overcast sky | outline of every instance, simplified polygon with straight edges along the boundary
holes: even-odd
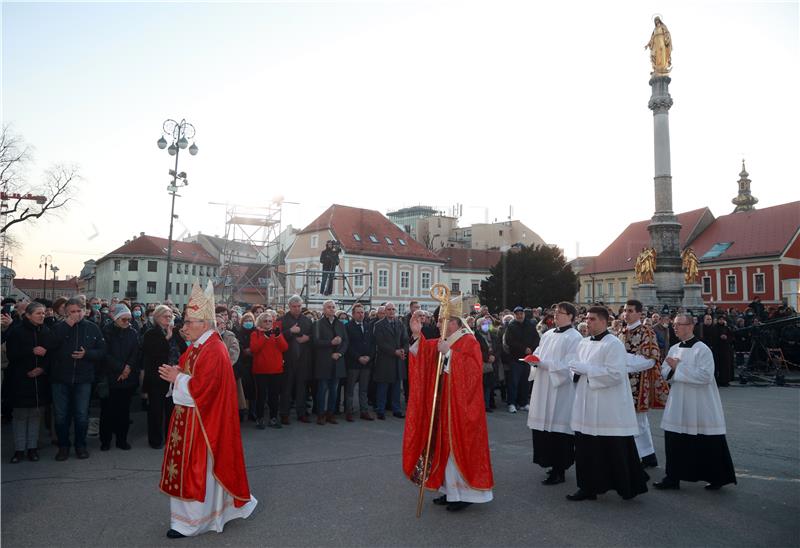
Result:
[[[76,162],[84,178],[75,202],[64,214],[11,230],[22,244],[12,263],[18,276],[40,277],[39,255],[51,254],[63,274],[77,274],[85,260],[102,256],[139,232],[167,237],[170,201],[166,190],[173,159],[155,145],[165,118],[185,118],[195,125],[198,156],[181,155],[179,169],[188,173],[190,183],[177,202],[176,237],[185,231],[224,234],[224,209],[207,202],[266,204],[277,194],[301,205],[284,205],[283,222],[302,228],[333,202],[385,211],[422,203],[445,209],[463,203],[462,225],[514,216],[571,256],[599,254],[628,223],[649,218],[653,212],[653,128],[650,98],[648,41],[654,15],[661,14],[674,39],[670,124],[675,212],[708,206],[716,216],[731,213],[743,156],[761,208],[800,199],[798,179],[800,59],[799,2],[557,2],[363,1],[220,3],[2,3],[2,119],[36,148],[31,182],[52,162]]]

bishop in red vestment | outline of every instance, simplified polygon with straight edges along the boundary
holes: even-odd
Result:
[[[410,393],[407,410],[403,446],[403,471],[413,482],[419,474],[428,436],[435,378],[439,354],[444,355],[445,363],[439,386],[440,393],[434,425],[430,472],[424,487],[444,493],[433,503],[446,506],[449,511],[461,510],[472,503],[489,502],[492,498],[493,477],[491,465],[483,393],[482,357],[479,344],[470,330],[464,326],[460,318],[453,317],[448,320],[445,338],[429,340],[422,336],[420,318],[416,314],[410,321],[412,336],[417,340],[410,349],[408,369]]]
[[[226,522],[239,517],[247,518],[258,503],[250,494],[244,460],[239,422],[236,384],[227,348],[214,327],[213,288],[202,292],[195,283],[182,332],[193,345],[182,355],[178,366],[160,366],[160,376],[173,384],[171,395],[175,404],[172,414],[162,467],[160,489],[171,497],[171,528],[166,535],[170,538],[195,535],[211,530],[221,532]]]

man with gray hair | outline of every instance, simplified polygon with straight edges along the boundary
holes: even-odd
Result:
[[[302,313],[303,301],[299,295],[293,295],[288,301],[288,311],[282,319],[282,333],[290,346],[284,354],[284,376],[280,402],[280,409],[281,423],[288,426],[291,401],[294,396],[296,412],[299,422],[311,423],[306,410],[306,387],[311,371],[311,347],[310,342],[312,331],[312,321]]]
[[[373,375],[376,386],[376,413],[379,420],[385,420],[385,411],[387,400],[387,394],[391,388],[391,403],[394,417],[405,418],[401,408],[400,385],[402,380],[407,377],[405,362],[409,346],[409,337],[406,329],[396,317],[396,308],[394,303],[388,301],[384,306],[386,317],[376,322],[374,328],[374,339],[376,347],[376,357]]]

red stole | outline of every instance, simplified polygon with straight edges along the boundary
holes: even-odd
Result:
[[[482,360],[479,344],[473,335],[464,335],[451,346],[448,374],[443,374],[439,387],[441,393],[436,417],[432,447],[433,456],[426,488],[436,490],[443,484],[445,468],[451,451],[459,471],[470,488],[477,490],[490,490],[493,485],[484,402]],[[417,355],[410,354],[408,373],[410,394],[407,409],[403,445],[403,468],[405,475],[411,479],[420,456],[424,452],[427,439],[438,354],[438,339],[427,340],[421,335]]]
[[[250,500],[250,493],[247,479],[242,446],[238,413],[238,402],[236,384],[227,349],[218,334],[214,333],[205,343],[196,348],[193,346],[181,356],[179,366],[182,372],[192,376],[187,385],[196,407],[175,405],[170,422],[169,432],[162,465],[160,488],[166,494],[184,500],[203,502],[205,497],[208,453],[212,456],[214,477],[233,498],[236,507],[241,507]]]

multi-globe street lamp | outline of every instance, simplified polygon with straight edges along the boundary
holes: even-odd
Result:
[[[52,255],[40,255],[40,262],[39,267],[44,269],[42,298],[46,298],[46,280],[48,265],[48,263],[52,263]]]
[[[189,147],[189,140],[194,140],[195,130],[194,126],[183,119],[179,122],[168,118],[163,124],[161,137],[157,142],[158,147],[162,150],[166,148],[169,154],[175,157],[175,165],[173,170],[169,170],[169,174],[173,177],[171,184],[166,188],[172,197],[167,255],[167,267],[164,294],[164,301],[169,300],[172,251],[173,226],[175,217],[175,199],[178,189],[188,185],[188,179],[185,172],[178,172],[178,161],[180,151],[187,148],[191,155],[197,155],[198,148],[194,142]]]

